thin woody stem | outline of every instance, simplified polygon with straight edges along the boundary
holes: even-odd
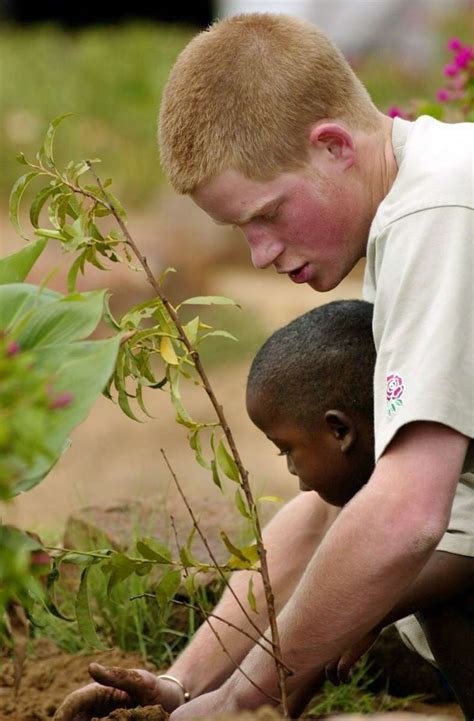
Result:
[[[149,283],[169,314],[179,334],[181,341],[193,360],[197,372],[214,409],[238,469],[240,477],[240,484],[245,496],[253,520],[257,547],[260,560],[262,580],[267,607],[277,674],[281,705],[285,716],[289,717],[286,678],[289,673],[282,660],[281,650],[274,596],[270,580],[266,552],[262,538],[262,531],[258,514],[258,510],[252,495],[248,477],[248,473],[243,464],[238,451],[230,428],[225,417],[223,410],[215,395],[201,361],[199,354],[188,339],[175,309],[168,300],[151,270],[145,257],[138,248],[130,234],[126,225],[107,194],[100,179],[97,175],[90,162],[88,162],[89,168],[94,177],[103,196],[103,200],[99,199],[81,188],[74,187],[68,184],[74,191],[100,201],[112,213],[120,228],[128,245],[143,268]]]
[[[226,586],[229,590],[247,619],[260,636],[262,630],[255,624],[229,582],[226,576],[218,562],[206,538],[201,529],[193,511],[187,499],[176,475],[166,455],[165,451],[161,447],[160,451],[163,457],[181,497],[191,517],[193,524],[207,551],[215,567]],[[175,532],[176,541],[178,542],[177,536]]]
[[[279,700],[266,692],[251,679],[246,672],[244,672],[237,661],[233,657],[227,649],[222,641],[219,634],[213,626],[210,620],[211,613],[209,615],[197,598],[196,599],[198,604],[197,609],[202,613],[207,624],[217,641],[219,645],[236,669],[245,677],[248,682],[269,699],[278,703]],[[179,555],[181,549],[177,532],[173,517],[171,515],[171,522],[176,542],[177,549]],[[188,568],[182,567],[186,578],[189,576]],[[190,608],[196,608],[189,604],[181,603],[176,601],[177,604],[187,606]],[[164,454],[163,450],[160,451]]]
[[[200,612],[206,617],[215,619],[225,624],[245,636],[255,644],[262,648],[263,651],[273,657],[271,650],[265,646],[257,639],[243,629],[219,615],[212,612],[207,612],[200,604],[196,605],[175,599],[171,599],[171,603]],[[145,592],[145,593],[132,596],[128,599],[131,601],[141,598],[148,598],[157,600],[154,594]]]

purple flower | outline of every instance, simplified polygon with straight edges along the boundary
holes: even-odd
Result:
[[[455,37],[449,40],[447,44],[447,49],[451,51],[458,51],[462,49],[462,44],[459,38]]]
[[[451,99],[451,95],[449,91],[446,89],[442,88],[437,91],[436,95],[436,99],[440,102],[445,102],[450,100]]]
[[[15,341],[11,341],[7,343],[6,349],[6,353],[7,357],[11,357],[16,355],[20,353],[20,348],[19,344]]]
[[[454,62],[456,67],[460,69],[466,68],[474,57],[474,50],[468,47],[464,47],[455,57]]]
[[[52,410],[64,408],[68,407],[74,398],[73,394],[68,392],[64,392],[59,394],[55,399],[50,402],[49,407]]]
[[[448,77],[452,77],[456,76],[459,72],[459,68],[456,64],[452,63],[450,63],[445,66],[443,70],[444,75]]]

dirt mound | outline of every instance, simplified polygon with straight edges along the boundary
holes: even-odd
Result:
[[[161,706],[156,705],[154,706],[138,707],[134,709],[117,709],[109,715],[105,717],[91,719],[93,721],[167,721],[169,717],[169,714],[163,710]]]
[[[125,653],[117,649],[103,653],[87,655],[70,655],[60,650],[52,643],[44,638],[34,644],[33,654],[27,659],[18,696],[15,700],[13,689],[13,668],[10,661],[0,662],[0,721],[51,721],[56,710],[67,694],[92,681],[87,672],[88,665],[93,661],[108,665],[147,668],[154,670],[153,666],[145,665],[137,653]]]

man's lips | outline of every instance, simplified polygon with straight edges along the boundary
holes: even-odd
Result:
[[[306,283],[311,279],[312,275],[312,270],[308,262],[290,271],[286,271],[292,281],[296,283]]]

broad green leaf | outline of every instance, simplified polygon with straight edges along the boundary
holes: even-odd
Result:
[[[242,495],[239,489],[237,489],[235,495],[235,504],[240,513],[243,517],[247,519],[251,519],[251,515],[249,511]]]
[[[178,358],[174,349],[173,344],[171,340],[168,336],[162,336],[160,343],[160,353],[162,357],[165,362],[171,365],[178,365]]]
[[[230,305],[240,307],[235,301],[226,297],[220,296],[195,296],[197,297],[192,297],[185,300],[179,306],[186,305]]]
[[[253,589],[254,585],[253,578],[253,576],[251,576],[249,581],[247,594],[247,598],[249,605],[251,609],[254,613],[258,613],[257,604]]]
[[[23,238],[28,239],[23,232],[19,220],[19,211],[21,200],[25,190],[31,181],[41,174],[37,171],[30,171],[19,178],[15,183],[10,194],[9,209],[9,214],[10,220],[18,234]]]
[[[85,641],[93,647],[103,650],[104,648],[96,632],[94,623],[91,612],[90,605],[88,582],[90,568],[87,568],[82,571],[80,585],[76,599],[75,609],[77,622],[80,635]]]
[[[222,439],[220,440],[216,452],[216,458],[220,467],[227,477],[235,482],[239,482],[240,477],[238,468],[235,461],[226,448]]]
[[[54,137],[57,128],[64,119],[72,115],[72,113],[66,113],[54,119],[50,124],[46,133],[44,142],[37,155],[38,160],[44,165],[48,167],[54,167],[53,145]]]
[[[29,272],[45,247],[47,240],[43,239],[35,242],[31,242],[19,251],[6,257],[0,258],[0,285],[11,283],[18,283],[24,281]]]
[[[49,303],[35,310],[22,330],[18,340],[21,348],[28,349],[42,347],[82,339],[90,335],[96,328],[102,316],[104,304],[104,290],[86,292],[82,294],[76,293],[63,297],[53,303]]]
[[[67,284],[68,292],[71,293],[75,292],[76,286],[77,276],[79,272],[83,273],[86,258],[84,253],[81,253],[74,261],[70,268],[68,272],[67,279]]]
[[[167,564],[171,562],[171,553],[166,546],[155,539],[142,539],[136,543],[137,550],[144,558],[159,563]]]
[[[113,371],[121,337],[118,335],[109,339],[93,341],[85,341],[41,347],[37,351],[37,366],[54,373],[53,394],[72,393],[72,402],[66,407],[57,410],[52,420],[51,430],[48,440],[48,446],[55,457],[59,458],[71,431],[85,419],[94,403],[106,385]],[[46,458],[39,458],[28,471],[25,477],[15,488],[15,493],[27,490],[36,485],[50,469],[51,464]]]
[[[8,283],[0,286],[0,330],[6,330],[10,329],[17,324],[20,318],[27,316],[34,309],[59,300],[63,297],[60,293],[44,288],[40,290],[37,286],[26,283]]]

